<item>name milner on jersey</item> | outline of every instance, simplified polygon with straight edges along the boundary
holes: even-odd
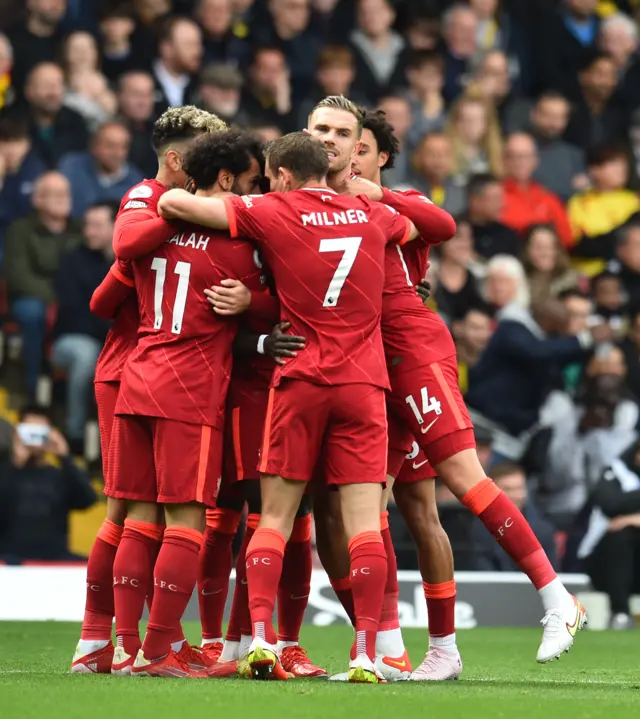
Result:
[[[300,215],[303,226],[311,225],[316,226],[331,226],[357,224],[368,223],[369,219],[365,211],[350,209],[345,211],[317,212]]]

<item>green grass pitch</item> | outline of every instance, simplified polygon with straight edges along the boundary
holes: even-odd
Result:
[[[408,717],[447,719],[631,719],[640,716],[640,635],[636,632],[581,632],[570,654],[549,665],[539,666],[534,662],[541,631],[530,629],[479,629],[461,632],[457,635],[465,666],[461,681],[438,684],[406,683],[377,686],[348,685],[318,681],[258,682],[243,680],[171,680],[67,674],[80,626],[66,623],[0,623],[0,718],[5,719],[148,719],[235,718],[260,719],[401,719]],[[343,670],[351,634],[346,627],[304,627],[303,641],[314,660],[325,665],[331,673]],[[414,663],[420,662],[425,647],[426,631],[406,630],[405,639]],[[198,640],[198,626],[192,622],[186,628],[189,639]]]

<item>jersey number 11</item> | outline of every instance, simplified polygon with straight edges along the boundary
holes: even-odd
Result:
[[[172,334],[180,334],[182,328],[191,268],[191,263],[179,261],[175,265],[174,272],[179,278],[172,312],[171,329]],[[152,261],[151,268],[156,273],[154,293],[154,329],[158,330],[162,327],[163,319],[163,307],[164,289],[166,277],[167,259],[155,257]]]

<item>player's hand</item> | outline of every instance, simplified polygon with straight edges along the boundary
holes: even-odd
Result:
[[[242,282],[236,279],[224,279],[219,286],[214,286],[210,289],[205,289],[205,294],[214,311],[217,314],[223,316],[233,316],[241,314],[247,310],[251,302],[251,292]]]
[[[624,515],[615,517],[609,522],[608,529],[609,532],[616,532],[629,527],[640,527],[640,514],[633,514],[629,515]]]
[[[348,194],[352,196],[365,195],[372,201],[382,201],[383,191],[381,187],[374,183],[361,177],[356,176],[346,180],[345,185],[345,189]]]
[[[428,300],[431,294],[431,284],[428,280],[424,279],[416,286],[416,290],[421,299],[425,302]]]
[[[291,326],[290,322],[282,322],[275,326],[270,335],[265,338],[264,347],[265,354],[271,356],[278,365],[285,365],[285,358],[293,358],[297,356],[297,351],[304,349],[306,341],[304,337],[290,335],[284,334]]]
[[[192,178],[188,178],[185,184],[184,189],[191,194],[195,194],[197,190],[197,186],[195,180]]]
[[[44,446],[45,451],[50,452],[58,457],[64,457],[69,455],[69,447],[67,442],[61,432],[55,428],[51,428],[47,441]]]

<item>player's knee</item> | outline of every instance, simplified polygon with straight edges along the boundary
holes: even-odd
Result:
[[[185,527],[191,529],[203,532],[205,527],[205,510],[204,506],[196,503],[190,503],[188,504],[168,504],[164,506],[166,523],[168,527],[173,526]]]
[[[144,522],[152,524],[158,524],[158,507],[160,506],[155,503],[143,502],[129,502],[127,507],[126,514],[127,518],[136,521]]]
[[[433,487],[429,485],[434,480],[425,480],[421,482],[402,484],[397,485],[394,491],[394,497],[397,505],[412,533],[425,533],[438,531],[441,527]]]

